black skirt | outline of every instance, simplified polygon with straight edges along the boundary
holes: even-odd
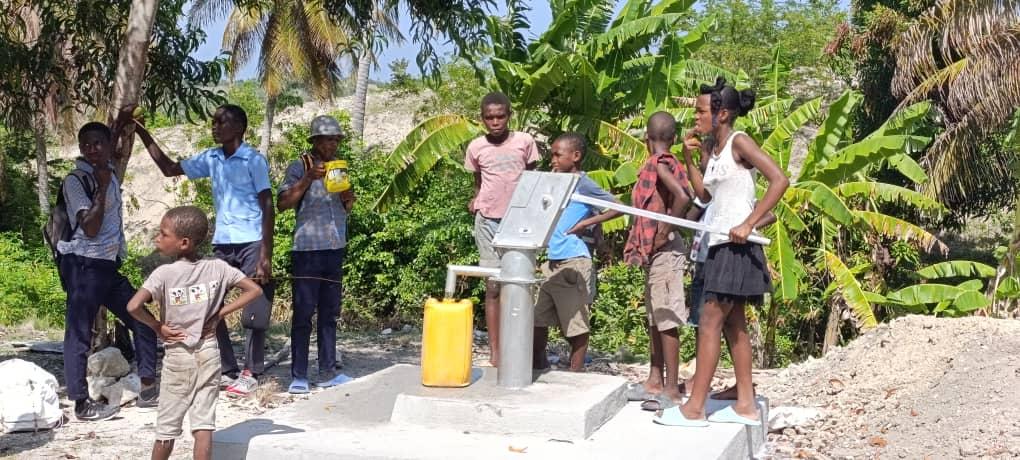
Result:
[[[771,292],[772,286],[765,256],[761,246],[753,243],[742,244],[727,243],[710,247],[704,267],[704,282],[705,300],[741,300],[760,305],[764,294]]]

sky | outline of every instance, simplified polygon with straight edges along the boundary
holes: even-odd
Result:
[[[390,76],[388,64],[399,59],[406,59],[410,64],[408,71],[415,75],[419,74],[415,60],[419,50],[418,46],[411,42],[409,29],[410,19],[405,9],[399,13],[400,29],[408,40],[402,44],[392,44],[379,56],[380,66],[378,70],[373,69],[371,78],[382,81],[388,80]],[[207,35],[206,41],[192,56],[204,60],[211,59],[219,54],[226,17],[219,21],[204,28]],[[543,32],[550,23],[551,13],[547,1],[534,1],[531,9],[527,14],[533,31]],[[256,60],[253,59],[238,75],[239,79],[254,78],[256,70]],[[444,55],[453,52],[453,46],[443,43],[445,39],[440,38],[435,41],[434,45],[439,53]],[[348,68],[345,72],[351,72]]]
[[[392,44],[382,52],[379,58],[380,64],[379,69],[373,69],[371,78],[380,81],[385,81],[390,79],[389,63],[399,59],[406,59],[410,64],[408,71],[415,75],[419,74],[415,59],[420,48],[409,40],[402,44]],[[220,46],[226,19],[225,18],[205,28],[208,40],[192,55],[203,60],[209,60],[219,54]],[[529,2],[531,9],[526,14],[531,25],[530,36],[526,33],[526,38],[531,38],[546,30],[551,20],[551,14],[548,1],[534,1]],[[411,20],[405,9],[399,13],[400,28],[405,37],[410,37],[409,25]],[[239,79],[249,79],[255,76],[257,60],[253,59],[238,75]],[[453,51],[453,46],[445,43],[445,39],[439,37],[433,45],[442,56]],[[849,7],[849,0],[839,0],[840,7],[845,10]],[[623,6],[625,0],[618,0],[617,5],[617,11]],[[349,68],[344,72],[351,72]]]

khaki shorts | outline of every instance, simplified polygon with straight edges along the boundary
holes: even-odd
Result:
[[[488,218],[479,212],[475,214],[473,234],[479,253],[479,266],[484,267],[499,267],[500,263],[500,254],[492,244],[501,220]]]
[[[559,261],[552,261],[544,263],[541,268],[546,279],[541,285],[535,309],[535,327],[558,326],[565,337],[573,337],[590,332],[590,313],[589,309],[590,299],[590,281],[592,270],[592,259],[584,257],[578,257]]]
[[[649,325],[656,327],[659,332],[679,327],[687,322],[689,314],[684,295],[684,273],[688,264],[686,252],[678,250],[683,246],[679,243],[662,249],[651,257],[647,273],[645,296],[646,313]]]
[[[183,434],[182,426],[185,415],[189,415],[190,428],[192,432],[199,430],[215,430],[215,411],[218,394],[221,365],[218,345],[215,336],[200,341],[192,350],[180,344],[168,345],[165,350],[156,427],[156,440],[171,440],[179,437]]]

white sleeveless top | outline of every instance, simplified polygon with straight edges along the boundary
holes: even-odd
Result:
[[[703,181],[705,187],[712,196],[711,206],[714,210],[707,223],[711,229],[728,232],[726,234],[710,233],[709,246],[715,246],[729,242],[728,231],[744,222],[753,210],[756,200],[755,169],[749,169],[737,164],[732,151],[733,138],[738,135],[747,135],[742,132],[732,132],[719,154],[710,157]]]

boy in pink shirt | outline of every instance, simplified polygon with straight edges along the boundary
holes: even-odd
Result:
[[[464,167],[475,175],[475,197],[469,202],[468,209],[475,215],[474,234],[480,257],[480,267],[499,267],[500,256],[492,245],[492,241],[501,220],[506,211],[512,194],[523,171],[534,169],[540,157],[533,137],[527,133],[510,131],[508,124],[512,113],[509,100],[503,93],[493,92],[483,97],[481,103],[481,117],[488,133],[471,142],[466,150]],[[490,348],[490,362],[494,367],[499,365],[499,337],[498,333],[500,313],[499,296],[499,284],[487,280],[485,300],[485,310]]]

